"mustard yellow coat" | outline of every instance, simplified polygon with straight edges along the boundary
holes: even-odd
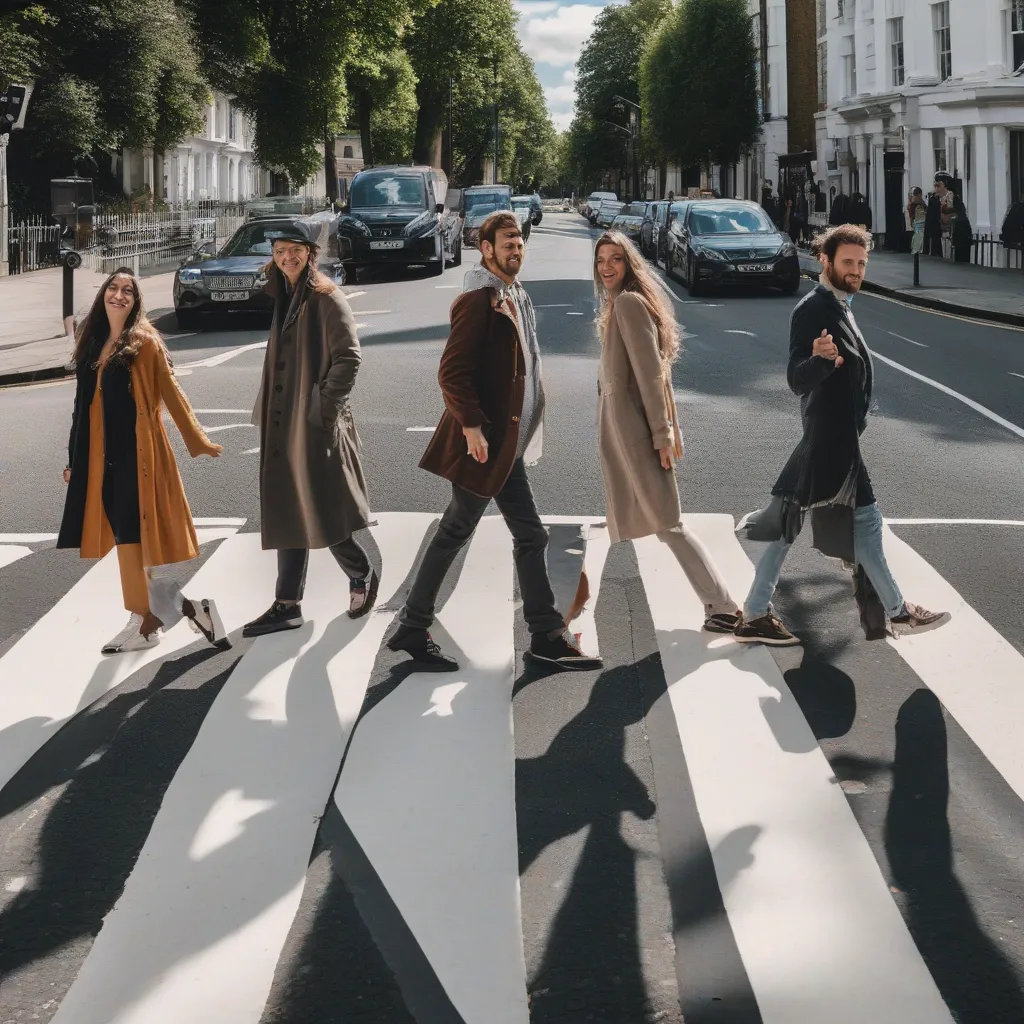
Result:
[[[198,456],[210,444],[175,377],[162,344],[147,339],[131,362],[131,385],[136,407],[136,432],[142,557],[146,567],[183,562],[197,557],[199,548],[190,510],[162,416],[164,406],[173,419],[191,456]],[[103,445],[90,445],[89,407],[96,384],[96,369],[88,365],[78,369],[76,397],[69,447],[71,475],[57,547],[79,547],[83,558],[101,558],[114,547],[114,538],[102,505],[102,487],[87,488],[90,475],[101,481],[103,472]]]

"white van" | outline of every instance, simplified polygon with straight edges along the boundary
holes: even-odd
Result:
[[[595,191],[588,196],[587,200],[580,209],[582,215],[593,222],[593,218],[601,202],[606,200],[617,201],[617,195],[613,192],[599,191]]]

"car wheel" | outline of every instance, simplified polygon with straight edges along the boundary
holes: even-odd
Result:
[[[200,313],[192,309],[180,309],[175,311],[176,319],[179,327],[183,330],[196,330],[200,325]]]
[[[697,271],[692,256],[688,256],[687,267],[686,282],[689,294],[695,297],[699,296],[703,290],[698,278]]]
[[[798,276],[786,282],[782,285],[782,294],[789,296],[795,295],[799,291],[800,283],[800,278]]]

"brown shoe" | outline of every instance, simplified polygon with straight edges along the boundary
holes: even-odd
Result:
[[[764,616],[748,621],[741,616],[734,630],[734,636],[737,642],[746,643],[760,643],[770,646],[793,646],[798,645],[802,642],[788,630],[781,620],[769,612]]]
[[[893,635],[898,636],[927,631],[944,625],[951,617],[948,612],[932,612],[910,602],[905,602],[905,608],[903,614],[890,620]]]

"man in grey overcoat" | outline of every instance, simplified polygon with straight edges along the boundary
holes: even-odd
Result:
[[[268,611],[243,627],[244,636],[255,636],[302,626],[301,604],[310,549],[327,547],[350,580],[349,617],[365,616],[376,600],[379,580],[364,550],[351,535],[369,523],[369,506],[360,457],[360,442],[348,400],[362,359],[355,323],[346,299],[331,279],[317,269],[319,226],[303,219],[267,233],[274,257],[266,269],[266,293],[274,298],[274,314],[253,421],[260,426],[260,487],[262,547],[278,551],[278,573],[275,599]]]

